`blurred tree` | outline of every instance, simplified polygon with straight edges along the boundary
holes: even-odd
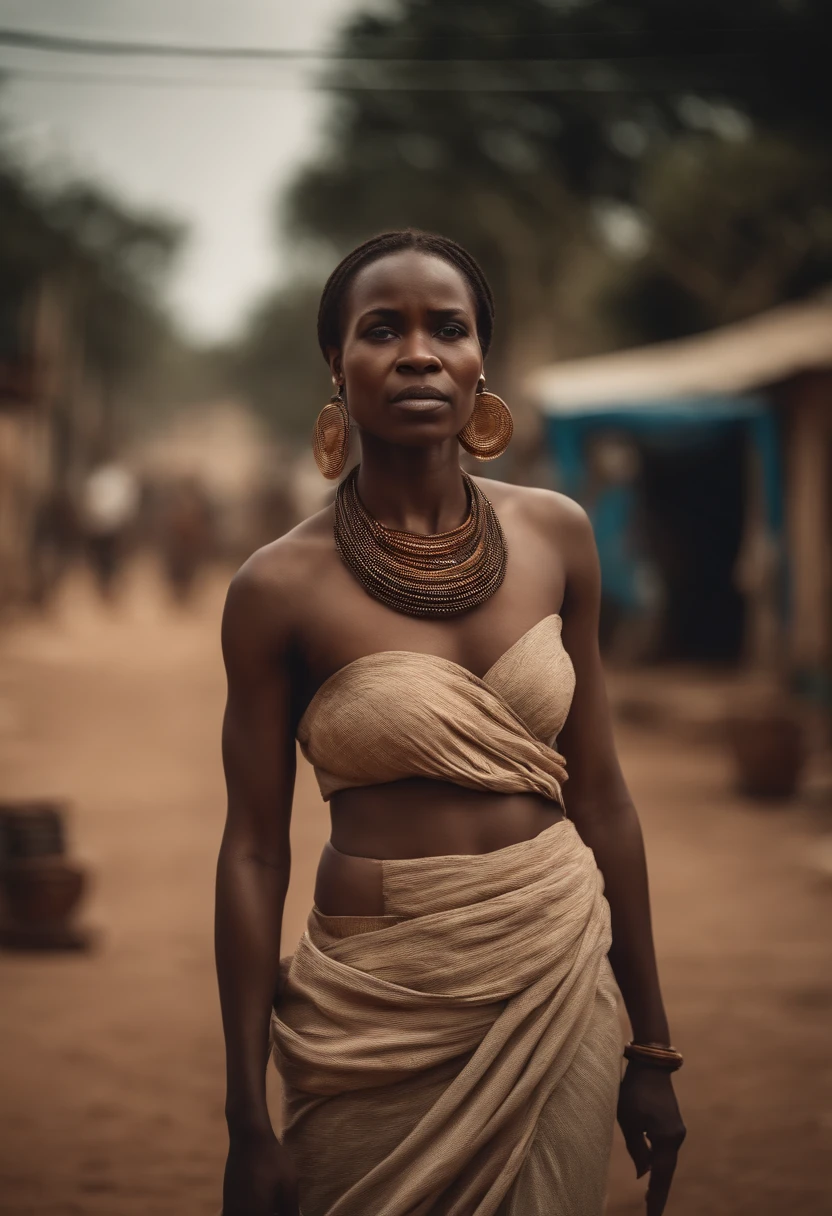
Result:
[[[312,421],[333,390],[316,341],[316,321],[320,286],[297,281],[263,299],[250,316],[240,341],[229,345],[225,352],[226,374],[230,382],[239,384],[259,413],[278,431],[298,439],[307,439],[311,431]]]
[[[177,338],[172,323],[158,303],[160,292],[185,235],[182,226],[166,217],[130,212],[88,182],[67,186],[47,201],[47,215],[54,229],[65,237],[67,253],[57,270],[62,290],[66,293],[74,332],[73,337],[87,364],[100,383],[106,413],[112,418],[119,402],[126,409],[153,404],[168,395],[159,375]]]
[[[32,287],[44,273],[46,268],[59,253],[62,243],[58,234],[53,231],[41,208],[37,206],[18,169],[11,161],[0,141],[0,272],[0,394],[13,397],[31,390],[25,370],[25,348],[28,317],[26,306]]]
[[[196,357],[186,346],[159,302],[160,291],[184,239],[184,227],[165,216],[130,211],[95,184],[75,182],[50,190],[35,182],[0,139],[0,360],[7,386],[31,358],[35,313],[45,291],[60,314],[60,347],[68,363],[61,377],[59,408],[70,414],[81,407],[77,396],[95,396],[100,406],[100,430],[111,431],[116,422],[154,405],[162,408],[193,374]],[[113,439],[101,433],[99,440]]]
[[[825,0],[734,0],[730,6],[713,0],[523,0],[508,6],[497,0],[402,0],[386,15],[360,14],[345,28],[337,48],[344,59],[323,81],[334,96],[325,159],[300,176],[288,212],[297,227],[351,240],[383,209],[390,184],[367,176],[368,169],[415,171],[425,186],[413,203],[418,210],[432,178],[450,172],[462,178],[470,171],[513,179],[498,185],[536,210],[534,171],[546,167],[570,190],[584,196],[631,197],[639,161],[652,149],[685,130],[706,130],[730,137],[743,127],[743,113],[791,136],[813,135],[825,144],[832,110]],[[336,187],[349,184],[359,192],[338,195]],[[406,200],[406,180],[399,192],[399,206]],[[381,187],[382,197],[374,208],[371,199]]]
[[[465,243],[482,262],[494,285],[501,322],[488,368],[496,387],[514,396],[524,371],[536,362],[598,346],[689,332],[766,306],[821,281],[828,272],[831,150],[827,142],[832,96],[827,56],[825,0],[629,0],[401,0],[387,10],[361,13],[346,26],[334,45],[337,55],[322,81],[332,98],[322,145],[278,206],[278,222],[291,234],[300,259],[325,252],[329,263],[352,245],[381,229],[410,225],[437,229]],[[291,311],[291,290],[257,312],[244,349],[260,370],[257,392],[282,411],[283,385],[300,382],[298,346],[270,363],[267,347],[279,340],[268,324]],[[587,284],[606,283],[606,311]],[[307,403],[306,428],[317,401]]]
[[[650,228],[645,255],[610,275],[606,300],[623,340],[672,338],[739,319],[832,283],[832,157],[781,137],[758,135],[733,144],[698,136],[678,141],[647,166],[638,184],[637,203]]]

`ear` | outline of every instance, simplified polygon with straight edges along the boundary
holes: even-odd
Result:
[[[327,352],[327,358],[334,383],[343,387],[344,381],[341,353],[340,348],[330,347]]]

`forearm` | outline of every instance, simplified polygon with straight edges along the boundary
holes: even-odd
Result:
[[[669,1030],[661,994],[652,933],[647,872],[641,829],[635,808],[628,802],[614,808],[607,807],[597,813],[574,814],[576,826],[584,842],[592,849],[604,879],[606,897],[610,906],[613,942],[609,954],[610,962],[627,1010],[634,1039],[638,1041],[670,1043]]]
[[[290,866],[288,847],[277,863],[239,845],[226,836],[221,847],[217,871],[215,937],[216,962],[226,1049],[226,1114],[231,1135],[268,1132],[271,1126],[266,1102],[265,1077],[268,1058],[270,1017],[278,979],[282,917]]]

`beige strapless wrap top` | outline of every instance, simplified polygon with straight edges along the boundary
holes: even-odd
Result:
[[[301,718],[296,735],[303,754],[313,764],[324,801],[338,790],[420,777],[450,782],[474,789],[505,793],[536,793],[564,805],[561,788],[566,779],[565,760],[553,747],[568,714],[575,686],[574,669],[561,641],[561,617],[555,614],[545,617],[517,640],[481,678],[451,660],[418,652],[391,650],[363,656],[339,669],[320,686]]]

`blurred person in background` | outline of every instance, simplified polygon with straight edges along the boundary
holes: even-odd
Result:
[[[214,520],[208,495],[196,476],[177,480],[169,489],[163,500],[161,516],[160,542],[164,572],[169,586],[177,603],[185,603],[191,597],[197,577],[213,549]]]
[[[286,466],[273,476],[261,479],[253,491],[251,505],[252,524],[251,537],[255,543],[252,547],[259,547],[285,534],[300,519],[290,481],[290,470]]]
[[[81,501],[81,522],[88,556],[100,594],[106,599],[112,598],[126,553],[130,531],[139,512],[140,490],[136,477],[124,464],[114,459],[106,459],[92,468],[83,484]]]
[[[483,363],[493,334],[493,296],[479,266],[461,247],[442,237],[407,230],[375,237],[339,263],[322,293],[318,337],[337,390],[315,425],[314,450],[322,472],[334,480],[346,467],[351,426],[361,435],[361,462],[339,484],[335,502],[250,558],[231,582],[222,628],[228,687],[223,746],[229,798],[217,875],[216,952],[226,1046],[228,1146],[223,1216],[430,1211],[601,1216],[616,1112],[639,1177],[649,1170],[648,1216],[663,1212],[684,1131],[670,1077],[683,1060],[672,1044],[657,978],[641,832],[615,753],[598,645],[600,576],[591,527],[583,510],[561,494],[470,477],[460,467],[459,446],[485,460],[501,454],[512,434],[506,403],[485,390]],[[291,960],[278,966],[283,906],[288,884],[296,738],[331,806],[331,838],[322,853],[307,930]],[[270,1038],[284,1085],[284,1141],[274,1138],[266,1104],[265,1071]],[[623,1079],[614,974],[633,1028]]]
[[[38,505],[32,530],[30,557],[30,600],[37,607],[46,607],[57,593],[64,576],[77,556],[79,543],[79,525],[78,512],[72,495],[66,485],[59,484],[50,488]]]

